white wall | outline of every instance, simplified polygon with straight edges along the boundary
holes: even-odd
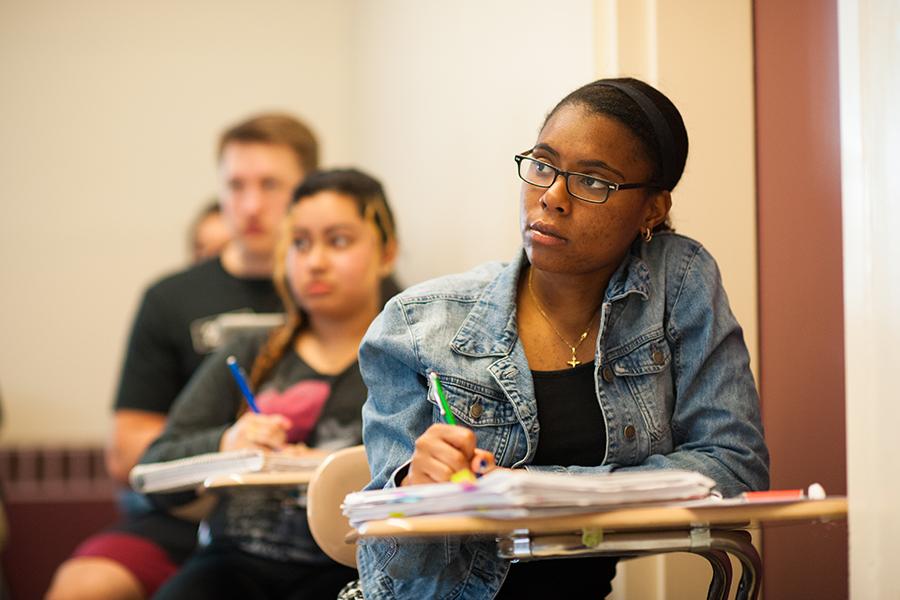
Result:
[[[182,266],[186,259],[186,227],[195,212],[215,190],[214,148],[217,135],[226,125],[265,108],[291,110],[313,123],[324,143],[324,160],[346,162],[351,156],[350,3],[345,1],[181,2],[8,0],[0,3],[0,215],[0,389],[6,415],[0,444],[36,441],[97,441],[103,438],[128,328],[142,288],[161,273]]]
[[[360,99],[355,110],[356,156],[362,165],[383,176],[398,216],[402,246],[399,273],[406,284],[468,268],[487,260],[510,260],[519,246],[518,215],[519,184],[513,156],[533,145],[544,116],[565,94],[593,78],[593,16],[591,0],[566,0],[550,4],[541,0],[458,0],[454,1],[360,0],[355,4],[355,96]]]
[[[850,576],[850,597],[859,600],[900,597],[900,583],[896,571],[900,545],[900,521],[896,510],[900,487],[897,465],[900,457],[896,433],[900,415],[895,372],[900,359],[900,241],[900,170],[900,116],[897,112],[900,101],[900,6],[894,0],[839,0],[839,12],[844,275],[844,314],[848,468]]]

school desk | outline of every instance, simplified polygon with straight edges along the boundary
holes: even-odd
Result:
[[[563,516],[522,518],[506,520],[469,516],[419,516],[366,522],[348,536],[348,543],[360,538],[403,537],[425,538],[444,536],[482,536],[496,538],[499,557],[511,560],[528,560],[580,556],[609,556],[630,557],[672,552],[691,552],[704,557],[711,564],[713,573],[707,598],[725,600],[730,592],[732,571],[728,554],[737,558],[742,568],[736,600],[757,600],[763,571],[759,555],[751,543],[749,529],[764,523],[821,522],[845,519],[847,515],[847,498],[831,497],[822,500],[803,500],[775,503],[707,503],[701,506],[632,507],[593,513],[571,514]]]
[[[300,471],[276,471],[223,475],[207,478],[202,486],[207,490],[215,490],[243,486],[273,486],[277,487],[304,486],[309,484],[313,476],[314,470],[304,470]]]

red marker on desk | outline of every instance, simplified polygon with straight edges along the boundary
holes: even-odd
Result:
[[[824,489],[819,483],[812,483],[806,490],[800,489],[753,491],[742,493],[740,497],[745,501],[750,502],[769,502],[799,500],[807,499],[812,500],[821,500],[826,498],[826,494]]]

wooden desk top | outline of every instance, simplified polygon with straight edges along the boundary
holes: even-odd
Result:
[[[713,504],[689,507],[633,507],[601,512],[549,517],[535,517],[515,519],[493,519],[470,516],[421,516],[406,518],[394,518],[364,523],[351,538],[404,537],[422,537],[452,535],[505,535],[517,530],[526,530],[532,534],[564,533],[586,529],[597,529],[610,532],[685,529],[701,526],[726,529],[744,528],[753,523],[822,521],[846,519],[848,507],[846,497],[835,496],[820,500],[806,500],[776,503],[732,503],[724,500],[722,505]]]
[[[279,471],[235,474],[211,477],[204,482],[203,487],[208,490],[245,486],[284,486],[305,485],[309,483],[314,472],[313,470],[304,470],[302,471]]]

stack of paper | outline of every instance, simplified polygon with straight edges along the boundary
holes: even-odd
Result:
[[[137,492],[145,493],[181,491],[197,487],[209,477],[224,475],[271,471],[291,471],[316,469],[322,460],[318,458],[300,457],[288,454],[269,453],[251,450],[210,453],[171,461],[139,465],[133,468],[129,478],[132,486]]]
[[[474,514],[495,518],[516,518],[533,515],[602,510],[628,505],[689,500],[707,497],[716,483],[700,473],[676,470],[662,470],[579,475],[533,472],[521,470],[497,470],[471,483],[447,483],[418,485],[353,493],[344,498],[343,511],[353,526],[369,520],[432,514]]]

